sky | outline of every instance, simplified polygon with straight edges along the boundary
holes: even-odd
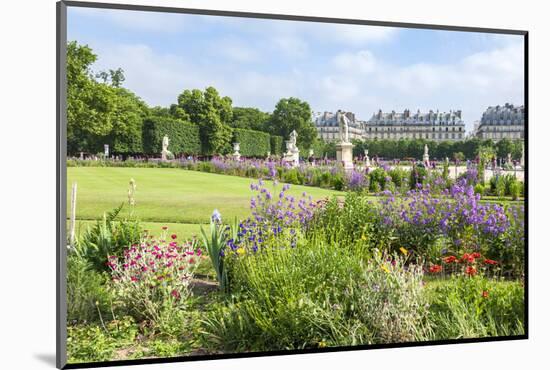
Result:
[[[462,110],[467,130],[471,129],[487,107],[509,103],[522,106],[524,99],[524,53],[523,36],[467,32],[320,23],[118,10],[68,7],[68,40],[89,45],[99,58],[91,68],[95,71],[123,68],[126,79],[123,86],[133,91],[151,106],[168,106],[177,101],[177,97],[184,89],[203,89],[212,85],[224,96],[231,96],[234,106],[254,107],[271,113],[279,99],[292,96],[307,101],[315,112],[343,110],[355,112],[357,119],[368,120],[377,110],[394,111]]]

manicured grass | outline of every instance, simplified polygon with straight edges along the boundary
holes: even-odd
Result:
[[[200,224],[165,223],[159,222],[142,222],[141,225],[143,229],[148,230],[149,234],[157,237],[161,234],[163,225],[164,226],[168,227],[166,233],[170,235],[175,233],[179,239],[190,239],[196,236],[197,238],[201,238]],[[96,221],[92,220],[77,220],[75,228],[75,232],[77,236],[81,236],[84,234],[88,227],[92,227]],[[208,230],[208,225],[204,224],[205,230]],[[67,229],[69,229],[70,225],[68,221],[67,225]]]
[[[179,169],[159,168],[124,168],[102,167],[68,167],[67,172],[67,211],[70,215],[70,190],[73,182],[77,181],[77,219],[90,220],[101,218],[104,212],[128,201],[127,194],[129,181],[133,178],[137,185],[135,196],[136,202],[134,213],[139,219],[146,222],[193,224],[207,223],[213,210],[218,209],[224,219],[245,218],[250,214],[249,202],[253,193],[248,186],[257,180],[232,176],[213,174]],[[289,193],[298,197],[305,191],[316,200],[335,195],[343,195],[343,193],[324,189],[293,185]],[[125,212],[129,212],[129,207],[125,206]]]

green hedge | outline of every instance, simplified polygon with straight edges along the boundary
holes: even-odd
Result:
[[[145,119],[143,127],[143,148],[145,153],[150,154],[159,154],[162,149],[162,139],[166,134],[170,139],[168,150],[177,155],[182,153],[189,154],[199,154],[201,151],[201,145],[199,132],[199,128],[194,124],[166,116],[152,116]]]
[[[270,135],[264,132],[245,129],[241,129],[235,128],[233,131],[233,142],[237,142],[240,143],[240,153],[242,156],[253,157],[265,157],[270,149]]]
[[[271,154],[276,155],[281,155],[283,152],[283,136],[271,135],[270,140]]]

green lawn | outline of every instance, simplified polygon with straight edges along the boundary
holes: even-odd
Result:
[[[70,195],[72,183],[77,181],[77,220],[93,220],[101,217],[104,212],[128,201],[127,195],[129,182],[132,177],[137,183],[135,214],[142,221],[156,223],[149,226],[153,230],[167,223],[178,224],[206,224],[213,210],[218,209],[224,219],[245,218],[250,214],[249,202],[253,193],[248,186],[256,180],[239,177],[206,173],[179,169],[155,168],[72,167],[68,167],[67,211],[70,216]],[[344,193],[324,189],[293,185],[289,193],[299,197],[304,191],[318,199],[333,195],[340,195]],[[198,231],[198,225],[186,226],[176,225],[188,232]]]

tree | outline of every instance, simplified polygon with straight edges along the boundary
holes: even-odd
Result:
[[[67,146],[68,152],[73,153],[80,151],[99,151],[101,146],[97,138],[107,136],[112,128],[113,110],[115,98],[115,93],[108,85],[99,83],[94,80],[90,66],[96,61],[97,57],[88,46],[82,46],[73,41],[68,44],[67,49]]]
[[[229,124],[232,119],[232,100],[228,97],[220,97],[216,89],[212,87],[209,87],[203,92],[197,89],[191,90],[186,90],[178,96],[178,104],[170,109],[172,114],[177,118],[187,120],[199,126],[203,152],[210,154],[224,153],[230,150],[232,132]]]
[[[507,158],[508,153],[512,154],[514,151],[514,146],[515,148],[514,142],[507,138],[503,138],[496,144],[496,148],[497,156],[500,158]]]
[[[231,127],[236,128],[249,129],[259,131],[267,131],[267,123],[270,118],[270,114],[263,112],[258,109],[254,108],[242,107],[233,107],[233,118],[231,123]]]
[[[103,80],[103,83],[108,84],[109,84],[114,87],[121,87],[123,82],[125,81],[124,71],[120,68],[115,69],[117,70],[109,69],[108,73],[107,71],[101,71],[94,76],[98,79]]]
[[[311,109],[308,103],[296,98],[284,98],[279,100],[268,124],[268,129],[272,134],[282,136],[287,139],[292,131],[296,130],[298,137],[297,139],[298,145],[305,149],[309,149],[317,137],[317,131],[313,123],[311,113]]]
[[[113,153],[126,154],[143,153],[142,136],[142,130],[143,122],[149,113],[149,109],[143,101],[129,90],[121,88],[114,89],[116,96],[113,111],[113,126],[111,131],[105,141],[111,144]]]
[[[144,102],[128,90],[120,87],[124,79],[122,68],[96,74],[96,78],[103,80],[102,82],[96,80],[90,67],[98,59],[90,47],[79,45],[74,41],[67,45],[67,149],[69,153],[76,153],[80,151],[95,153],[103,150],[103,144],[111,144],[112,152],[124,154],[142,152],[141,136],[143,120],[148,113],[148,108]]]

